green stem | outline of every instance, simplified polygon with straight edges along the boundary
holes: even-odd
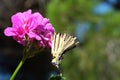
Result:
[[[14,72],[10,78],[10,80],[14,80],[15,78],[15,77],[22,66],[26,59],[24,56],[18,65]]]

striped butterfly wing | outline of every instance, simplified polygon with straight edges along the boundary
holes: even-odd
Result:
[[[79,44],[79,41],[76,39],[77,38],[68,34],[62,33],[54,33],[54,35],[52,37],[52,54],[53,56],[52,63],[58,67],[59,63],[60,63],[61,59],[62,58],[64,53],[69,50],[70,50]]]

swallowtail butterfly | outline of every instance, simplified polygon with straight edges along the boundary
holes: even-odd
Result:
[[[59,67],[59,65],[63,57],[63,55],[66,51],[70,50],[75,47],[79,44],[79,42],[76,37],[72,36],[68,34],[62,33],[54,33],[54,35],[52,37],[52,48],[51,52],[53,57],[52,62],[56,67]]]

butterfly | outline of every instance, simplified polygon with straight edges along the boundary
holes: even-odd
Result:
[[[51,52],[53,57],[52,61],[52,65],[53,64],[57,67],[59,67],[59,65],[63,57],[63,55],[65,52],[70,50],[77,46],[79,43],[79,42],[76,37],[73,36],[65,33],[54,33],[54,35],[52,37],[52,48]]]

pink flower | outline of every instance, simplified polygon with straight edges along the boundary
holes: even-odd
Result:
[[[7,36],[13,36],[13,40],[14,39],[19,43],[25,45],[26,45],[27,42],[33,42],[37,40],[40,47],[46,47],[50,48],[51,46],[51,37],[53,34],[55,30],[54,29],[52,25],[49,21],[49,19],[43,17],[40,13],[36,12],[32,14],[32,11],[30,10],[24,12],[22,12],[24,13],[20,12],[16,14],[11,17],[12,23],[12,27],[8,27],[4,30],[4,34]]]

